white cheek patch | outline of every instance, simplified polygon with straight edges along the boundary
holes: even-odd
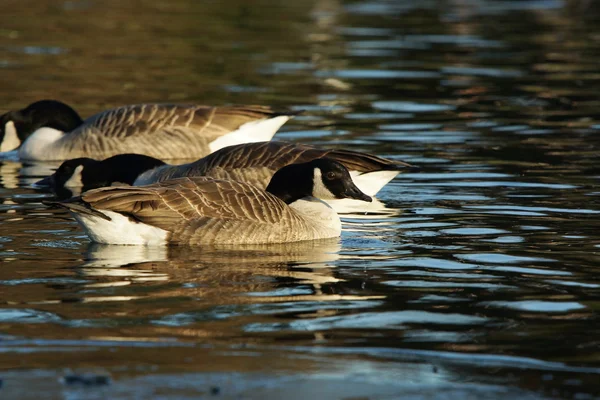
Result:
[[[4,152],[11,151],[17,149],[21,145],[21,141],[18,136],[16,128],[13,121],[9,121],[5,124],[4,131],[4,136],[0,145],[0,152]]]
[[[330,190],[325,186],[323,182],[321,170],[319,168],[315,168],[313,178],[313,196],[320,199],[327,200],[332,200],[336,198]]]
[[[78,165],[75,169],[71,177],[65,182],[64,186],[68,188],[71,187],[83,187],[82,178],[83,165]]]

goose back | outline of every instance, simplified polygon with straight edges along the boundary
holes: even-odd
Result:
[[[265,188],[275,172],[286,165],[306,162],[316,159],[326,157],[339,162],[348,169],[359,174],[377,171],[397,171],[410,165],[406,163],[386,159],[369,154],[345,150],[323,149],[301,144],[277,141],[267,142],[248,143],[226,147],[195,162],[176,166],[164,166],[141,175],[135,183],[137,186],[182,177],[206,176],[218,179],[227,179],[245,182],[255,185],[261,188]]]
[[[215,150],[211,145],[224,136],[242,128],[245,124],[272,119],[270,137],[236,137],[237,143],[269,139],[281,125],[289,119],[289,115],[275,112],[268,107],[260,106],[230,106],[216,107],[192,105],[151,104],[123,106],[97,114],[84,121],[82,125],[65,135],[54,143],[45,152],[50,159],[60,159],[84,157],[101,158],[123,153],[137,153],[164,160],[173,159],[196,158],[204,156]]]

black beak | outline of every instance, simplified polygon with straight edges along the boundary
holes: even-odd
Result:
[[[51,175],[35,183],[34,186],[39,187],[47,187],[54,188],[55,184],[55,180],[54,175]]]
[[[368,202],[372,202],[372,198],[364,193],[352,182],[348,185],[348,186],[344,192],[344,194],[345,198],[349,198],[363,201]]]

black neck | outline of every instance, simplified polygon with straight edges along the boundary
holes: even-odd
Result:
[[[142,173],[166,164],[162,161],[148,156],[136,154],[122,154],[111,157],[99,163],[88,172],[84,168],[84,173],[83,180],[91,183],[96,182],[101,185],[95,187],[108,186],[118,182],[132,185],[135,181]]]
[[[290,204],[302,198],[312,195],[313,184],[312,179],[312,169],[305,164],[293,164],[282,168],[275,173],[266,189],[266,191],[276,196],[286,203]]]
[[[38,129],[44,127],[52,128],[64,132],[69,132],[81,125],[83,121],[76,111],[66,104],[52,100],[43,100],[32,104],[20,111],[12,112],[10,116],[15,125],[18,135],[21,140],[25,140],[27,137]]]

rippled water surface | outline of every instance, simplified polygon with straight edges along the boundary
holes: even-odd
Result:
[[[198,2],[190,0],[74,1],[8,0],[0,18],[0,110],[18,109],[40,98],[57,98],[71,104],[85,116],[114,105],[141,102],[251,103],[307,110],[279,132],[275,138],[369,152],[419,165],[420,170],[402,174],[380,192],[382,211],[345,216],[341,240],[246,248],[158,249],[91,245],[69,215],[40,204],[51,196],[30,186],[57,165],[2,161],[0,165],[0,399],[199,398],[341,398],[345,399],[594,398],[600,395],[600,195],[598,157],[600,122],[600,11],[595,1],[539,0],[340,1],[336,0]]]

